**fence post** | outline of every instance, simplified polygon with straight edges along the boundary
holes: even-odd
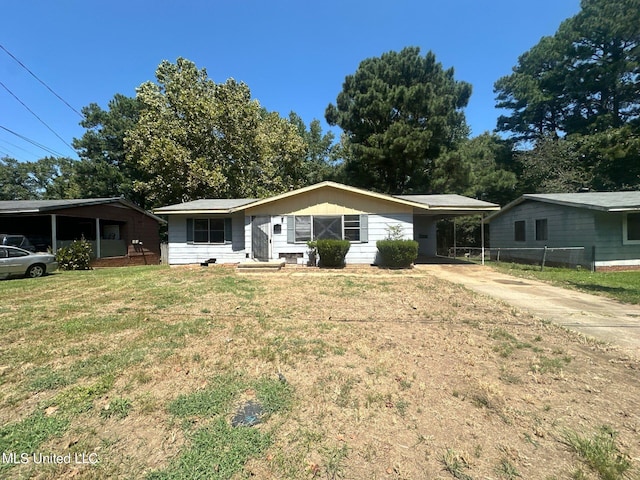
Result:
[[[500,262],[500,248],[497,249],[497,254],[496,261],[499,262]]]
[[[545,244],[544,248],[542,260],[541,265],[541,271],[545,270],[544,269],[545,264],[546,260],[547,252],[547,247]]]

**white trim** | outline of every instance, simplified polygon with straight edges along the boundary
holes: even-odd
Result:
[[[623,226],[622,241],[623,245],[640,245],[640,240],[628,240],[628,228],[627,224],[628,218],[629,213],[625,213],[623,219]],[[630,212],[633,213],[637,213],[635,212]]]
[[[640,265],[640,259],[631,259],[627,260],[622,260],[600,261],[594,261],[596,267],[619,266],[636,266]]]

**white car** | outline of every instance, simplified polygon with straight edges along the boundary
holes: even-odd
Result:
[[[7,246],[0,245],[0,278],[6,278],[12,276],[24,276],[32,278],[37,278],[57,270],[58,266],[54,255],[46,253],[33,253],[17,247]]]

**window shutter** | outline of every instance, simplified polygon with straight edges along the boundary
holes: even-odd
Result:
[[[193,219],[191,218],[187,218],[186,221],[186,239],[187,243],[192,242],[193,242]]]
[[[295,243],[295,225],[294,216],[286,216],[287,226],[287,243],[291,243],[291,244]]]
[[[232,241],[232,218],[225,218],[224,221],[224,239],[225,243],[231,243]]]
[[[360,241],[363,243],[368,243],[368,215],[364,214],[363,214],[361,215],[360,216]]]

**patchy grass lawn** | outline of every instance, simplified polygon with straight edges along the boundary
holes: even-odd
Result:
[[[182,268],[140,267],[62,273],[35,280],[19,279],[0,283],[0,478],[161,479],[221,478],[299,479],[498,479],[635,478],[640,456],[639,362],[619,351],[541,321],[500,303],[430,277],[427,272],[366,269],[335,271],[287,269],[275,274],[238,274],[229,268]],[[239,407],[254,402],[263,408],[262,422],[255,426],[231,426]]]
[[[497,262],[488,263],[491,267],[512,275],[527,278],[533,278],[567,288],[571,288],[588,293],[606,296],[625,303],[640,304],[640,271],[591,272],[587,269],[576,269],[547,267],[541,272],[539,266]]]

